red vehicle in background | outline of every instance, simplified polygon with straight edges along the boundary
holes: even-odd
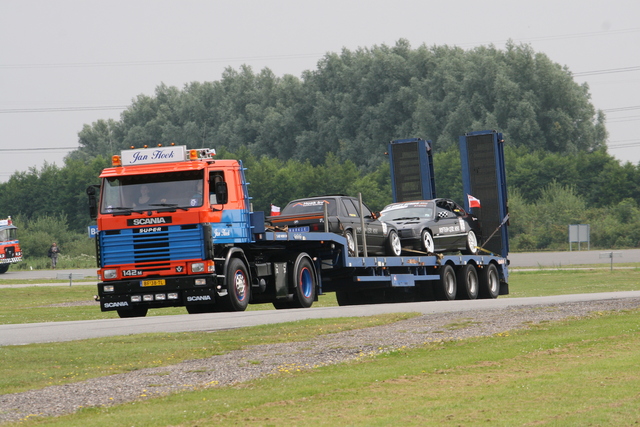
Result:
[[[22,261],[22,253],[17,236],[17,227],[13,225],[11,217],[7,217],[9,218],[0,220],[0,274],[7,272],[11,264]]]

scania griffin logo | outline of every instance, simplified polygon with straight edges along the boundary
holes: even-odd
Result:
[[[151,217],[147,218],[143,218],[127,219],[127,225],[132,226],[154,225],[159,224],[167,224],[172,222],[172,217]]]

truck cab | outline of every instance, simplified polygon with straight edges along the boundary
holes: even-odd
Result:
[[[7,272],[11,264],[22,261],[22,251],[17,236],[17,227],[13,223],[11,217],[0,220],[0,274],[3,274]]]
[[[121,156],[113,156],[113,167],[105,169],[100,175],[101,185],[88,187],[91,217],[98,222],[97,253],[100,303],[103,310],[116,309],[122,317],[145,315],[147,308],[165,306],[169,300],[179,305],[191,302],[211,302],[227,296],[226,282],[218,285],[217,276],[225,277],[231,245],[251,243],[253,236],[253,229],[242,165],[238,160],[214,160],[215,151],[208,149],[188,150],[183,146],[172,146],[123,151]],[[243,291],[237,288],[235,303],[243,303]],[[211,290],[217,287],[220,292],[215,296]]]

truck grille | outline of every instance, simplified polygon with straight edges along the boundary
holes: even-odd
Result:
[[[116,265],[146,262],[173,261],[204,258],[204,246],[202,225],[179,225],[156,227],[150,227],[116,230],[107,230],[100,233],[102,251],[101,256],[101,263],[103,267]]]

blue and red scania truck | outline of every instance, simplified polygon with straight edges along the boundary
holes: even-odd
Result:
[[[482,200],[482,209],[464,207],[480,218],[486,240],[478,255],[440,254],[416,254],[396,256],[349,256],[346,238],[336,233],[278,231],[265,224],[265,212],[254,212],[242,162],[238,160],[217,160],[212,149],[187,149],[184,145],[124,150],[100,176],[101,184],[87,188],[91,217],[97,221],[98,298],[102,311],[116,310],[120,317],[145,316],[150,308],[185,306],[188,313],[245,310],[249,303],[271,303],[277,308],[309,308],[321,293],[336,292],[339,305],[455,298],[460,296],[493,298],[508,293],[508,265],[507,206],[502,134],[493,131],[472,132],[460,137],[463,191]],[[435,185],[430,142],[420,139],[393,140],[388,146],[394,202],[435,198]],[[465,293],[456,291],[465,286]]]
[[[17,235],[17,228],[13,223],[11,217],[4,219],[0,219],[0,274],[3,274],[7,272],[11,264],[12,264],[22,261],[22,252]]]

